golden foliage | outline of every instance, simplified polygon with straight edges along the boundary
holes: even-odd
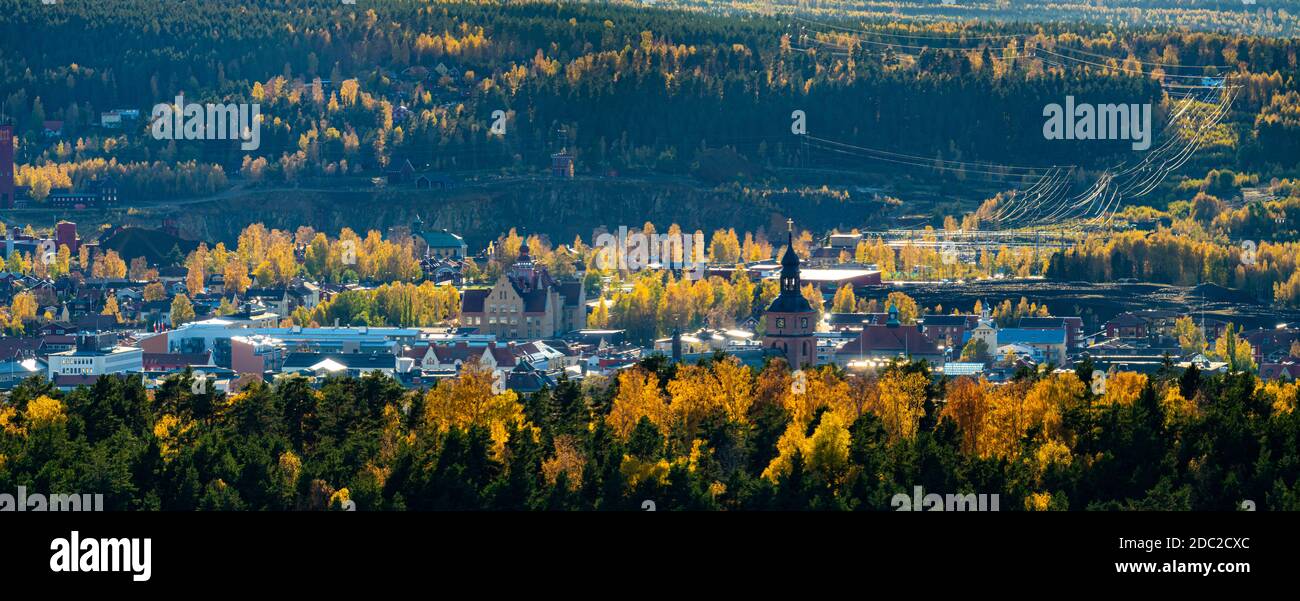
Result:
[[[978,381],[968,377],[958,377],[948,383],[946,395],[946,402],[941,412],[941,418],[946,417],[953,419],[962,434],[961,448],[964,453],[984,457],[988,455],[987,440],[985,433],[987,429],[990,407],[989,383],[982,378]]]
[[[1283,382],[1274,380],[1259,386],[1260,391],[1273,399],[1272,408],[1276,414],[1291,414],[1297,407],[1297,397],[1300,392],[1300,384],[1293,382]]]
[[[731,420],[740,423],[745,423],[750,408],[754,401],[753,392],[753,377],[752,370],[741,362],[737,357],[729,356],[725,360],[713,363],[713,374],[720,390],[718,395],[714,397],[722,406]]]
[[[555,456],[543,462],[542,471],[547,483],[554,486],[560,473],[565,473],[569,491],[576,491],[581,487],[583,470],[586,460],[577,444],[577,440],[572,435],[560,435],[554,441]]]
[[[653,460],[643,460],[625,454],[620,467],[620,471],[630,487],[634,488],[643,482],[654,481],[662,485],[667,483],[667,477],[671,466],[665,459]]]
[[[1043,442],[1036,450],[1034,456],[1034,469],[1036,477],[1042,478],[1048,468],[1054,465],[1068,466],[1072,461],[1071,449],[1059,440],[1050,439]]]
[[[29,402],[24,414],[25,421],[32,429],[55,425],[60,426],[68,421],[62,402],[47,396],[42,395]]]
[[[680,367],[675,378],[666,385],[670,396],[669,413],[674,423],[683,426],[685,435],[693,437],[703,419],[715,410],[722,410],[732,422],[746,423],[748,410],[753,401],[753,387],[750,369],[732,355],[723,360],[715,363],[712,368],[695,365],[685,365]]]
[[[344,507],[350,500],[350,492],[348,488],[345,487],[333,493],[329,499],[329,506],[331,509]]]
[[[811,436],[803,436],[804,429],[791,422],[777,444],[778,454],[764,471],[762,476],[774,481],[791,471],[796,453],[800,456],[809,470],[822,476],[829,484],[836,485],[842,483],[848,472],[850,437],[848,426],[836,411],[828,410],[822,414],[816,428]]]
[[[805,430],[811,423],[817,412],[823,408],[839,413],[844,423],[852,423],[861,414],[862,406],[851,397],[849,384],[835,374],[830,367],[804,370],[806,384],[804,393],[796,394],[791,391],[791,387],[787,384],[783,392],[783,404],[792,417],[792,423]]]
[[[1192,418],[1200,412],[1195,400],[1184,398],[1177,385],[1168,385],[1160,399],[1160,403],[1164,412],[1166,425]]]
[[[279,456],[276,468],[279,477],[286,488],[293,488],[297,483],[301,473],[301,460],[293,451],[287,450]]]
[[[192,429],[195,424],[191,421],[182,422],[177,416],[170,414],[164,414],[156,423],[153,430],[154,435],[159,441],[160,455],[164,462],[171,462],[179,453],[181,438]]]
[[[16,423],[17,411],[14,407],[10,406],[0,407],[0,431],[7,435],[24,436],[27,430]]]
[[[1049,510],[1051,499],[1051,494],[1044,492],[1030,493],[1025,499],[1024,503],[1026,511],[1045,511]]]
[[[660,390],[658,375],[637,366],[624,371],[618,375],[618,391],[609,414],[606,418],[607,424],[621,437],[626,439],[642,417],[646,417],[663,432],[667,431],[671,414],[669,404]]]
[[[825,412],[813,434],[808,440],[805,450],[809,468],[815,472],[820,473],[826,480],[834,485],[841,483],[847,472],[849,465],[849,457],[850,435],[848,426],[835,411]]]
[[[1014,384],[985,391],[993,395],[990,399],[986,425],[987,442],[978,444],[983,455],[1007,458],[1019,457],[1025,437],[1032,428],[1037,428],[1040,442],[1057,441],[1067,445],[1072,441],[1066,440],[1061,425],[1061,419],[1064,409],[1082,398],[1084,390],[1082,382],[1072,373],[1056,373],[1034,383],[1026,391],[1024,385]]]
[[[803,455],[807,440],[802,431],[793,421],[778,440],[776,447],[778,452],[777,456],[772,460],[762,474],[763,477],[775,482],[780,477],[789,473],[793,464],[793,459],[796,454]]]
[[[701,460],[711,453],[704,440],[696,439],[692,443],[691,450],[687,458],[686,465],[689,472],[693,473],[697,471],[700,466]]]
[[[924,414],[924,405],[926,398],[926,388],[929,382],[923,374],[894,369],[889,369],[879,378],[878,385],[879,393],[869,408],[880,417],[891,439],[912,438],[915,434],[921,418]]]
[[[1106,382],[1106,390],[1104,394],[1094,401],[1094,405],[1106,406],[1116,404],[1128,406],[1138,399],[1147,382],[1147,375],[1134,372],[1118,372],[1108,375]]]
[[[510,389],[500,394],[493,394],[492,387],[494,376],[491,370],[474,360],[463,365],[456,378],[443,382],[425,394],[425,426],[433,431],[446,432],[452,427],[467,429],[474,426],[488,428],[494,443],[494,452],[499,457],[508,439],[510,426],[523,429],[527,424],[517,394]]]
[[[402,430],[402,410],[392,403],[385,405],[382,411],[382,430],[380,444],[380,458],[386,462],[391,461],[395,456],[401,442],[411,442],[415,434],[409,432],[403,437]]]

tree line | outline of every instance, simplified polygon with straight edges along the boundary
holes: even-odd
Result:
[[[897,363],[875,375],[853,375],[828,367],[793,374],[779,358],[756,369],[720,354],[694,364],[674,364],[657,355],[615,376],[559,381],[557,386],[529,395],[493,392],[491,372],[474,364],[428,390],[408,390],[381,374],[331,378],[315,389],[303,378],[289,377],[270,384],[254,381],[238,393],[192,392],[187,372],[147,391],[138,378],[100,377],[94,385],[62,393],[38,376],[23,382],[0,404],[0,489],[104,493],[106,507],[121,510],[274,510],[338,508],[350,500],[361,510],[524,509],[547,510],[636,510],[647,499],[662,509],[729,510],[772,509],[889,510],[892,495],[919,487],[935,492],[999,494],[1003,510],[1235,510],[1247,499],[1269,510],[1300,510],[1300,424],[1294,383],[1261,383],[1246,371],[1211,377],[1169,366],[1155,374],[1111,373],[1106,388],[1095,392],[1088,363],[1072,373],[1023,373],[1006,386],[968,378],[935,379],[924,364]]]

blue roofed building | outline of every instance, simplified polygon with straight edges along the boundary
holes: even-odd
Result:
[[[998,355],[1003,355],[1011,347],[1022,347],[1030,350],[1033,359],[1040,362],[1050,362],[1060,365],[1064,365],[1066,360],[1067,346],[1067,332],[1063,329],[1044,330],[1019,328],[1006,328],[997,331]]]

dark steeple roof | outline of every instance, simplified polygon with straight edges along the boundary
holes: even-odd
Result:
[[[793,313],[814,312],[807,299],[803,297],[801,290],[800,267],[800,260],[793,246],[792,220],[788,220],[790,230],[786,249],[781,261],[782,267],[780,278],[780,293],[767,308],[767,312]]]
[[[784,273],[788,269],[793,269],[797,272],[800,262],[797,254],[793,246],[792,238],[792,234],[791,232],[785,252],[781,261]]]
[[[522,239],[517,262],[530,262],[531,260],[527,234],[523,234]]]

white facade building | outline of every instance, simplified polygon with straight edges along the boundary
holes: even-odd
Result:
[[[48,377],[52,380],[58,375],[96,376],[129,372],[141,372],[143,368],[142,364],[143,350],[135,347],[114,346],[114,347],[98,350],[72,350],[50,354],[47,359],[48,367]]]

